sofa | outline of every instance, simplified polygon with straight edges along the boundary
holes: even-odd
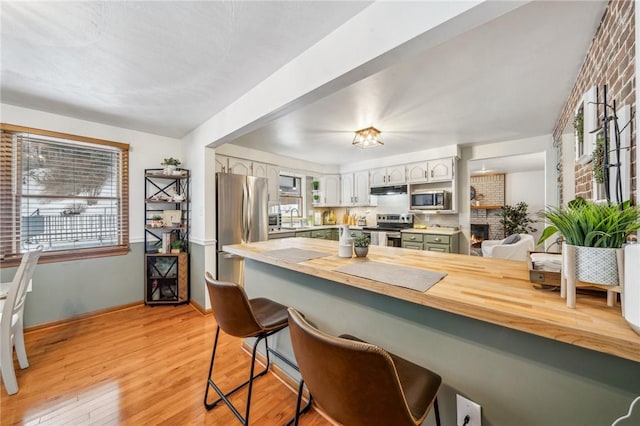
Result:
[[[528,252],[535,250],[535,241],[534,236],[527,234],[515,234],[501,240],[484,240],[481,244],[482,256],[514,260],[527,261]],[[510,242],[513,240],[518,240],[514,242]],[[519,236],[519,238],[515,237],[515,235]]]

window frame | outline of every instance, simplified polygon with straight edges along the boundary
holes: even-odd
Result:
[[[121,162],[118,172],[120,180],[121,204],[118,212],[119,218],[122,224],[119,228],[121,242],[117,246],[80,248],[48,252],[44,251],[40,258],[39,263],[47,263],[112,256],[125,255],[130,251],[129,190],[129,144],[77,135],[40,129],[4,123],[0,123],[2,138],[0,142],[0,167],[2,171],[0,175],[0,204],[8,203],[15,212],[9,217],[0,217],[0,242],[11,240],[13,244],[20,244],[19,240],[21,236],[19,228],[19,214],[22,195],[19,190],[14,190],[16,184],[14,180],[13,165],[15,161],[21,162],[21,154],[14,155],[11,142],[7,144],[5,134],[9,134],[11,139],[14,133],[24,133],[60,139],[70,142],[79,142],[116,148],[120,150]],[[6,256],[0,252],[0,266],[5,267],[17,266],[22,258],[22,253],[10,253]],[[17,164],[17,170],[21,170],[21,165]],[[6,213],[5,207],[1,213]]]

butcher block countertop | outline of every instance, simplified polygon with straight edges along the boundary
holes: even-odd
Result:
[[[590,295],[578,295],[576,309],[567,308],[559,293],[534,289],[530,281],[526,262],[387,247],[370,246],[367,258],[341,258],[337,257],[338,245],[336,241],[306,238],[287,238],[246,244],[224,246],[224,251],[250,259],[422,305],[597,351],[640,362],[640,338],[622,318],[620,307],[607,308],[606,299]],[[339,267],[366,260],[447,273],[446,277],[425,292],[413,290],[333,271]],[[266,251],[294,248],[328,253],[327,256],[296,263],[289,262],[265,255]]]

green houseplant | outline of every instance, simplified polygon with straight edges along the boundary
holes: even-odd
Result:
[[[633,206],[629,200],[619,204],[597,203],[580,198],[570,201],[566,208],[548,207],[541,215],[552,223],[545,228],[538,243],[542,243],[558,231],[561,235],[566,245],[572,246],[575,250],[575,257],[576,279],[587,282],[612,285],[617,285],[619,276],[622,271],[618,271],[617,265],[622,255],[622,247],[629,235],[640,228],[640,210],[637,206]]]
[[[185,246],[185,242],[183,240],[177,239],[179,240],[174,240],[171,244],[171,252],[174,253],[179,253],[184,250]]]
[[[166,174],[172,174],[181,163],[182,162],[178,159],[173,157],[168,157],[170,158],[165,158],[161,164],[164,168],[163,172]]]
[[[520,202],[515,206],[505,205],[502,209],[500,222],[503,227],[505,237],[514,234],[535,232],[538,230],[530,225],[536,222],[528,216],[528,204],[525,202]]]
[[[368,249],[370,242],[369,237],[363,234],[355,237],[354,240],[354,251],[357,257],[365,257],[368,253]]]

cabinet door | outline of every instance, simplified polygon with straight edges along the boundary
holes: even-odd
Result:
[[[387,183],[393,185],[402,184],[406,183],[406,173],[405,164],[400,166],[387,167]]]
[[[355,205],[370,205],[370,196],[369,175],[369,171],[361,171],[353,173],[353,194],[355,201]]]
[[[268,172],[267,168],[268,166],[266,164],[257,162],[253,162],[251,168],[252,166],[252,176],[259,177],[268,178]]]
[[[341,187],[340,182],[340,175],[327,175],[322,178],[321,184],[321,188],[323,200],[323,204],[327,206],[340,206],[340,191]]]
[[[271,165],[267,165],[268,190],[268,196],[269,202],[279,203],[279,183],[280,169]]]
[[[229,162],[228,169],[229,173],[244,175],[251,175],[251,161],[243,159],[239,159],[231,157],[229,157]]]
[[[387,184],[387,167],[384,168],[370,169],[370,186],[372,187],[379,186],[383,186]]]
[[[449,181],[453,179],[453,158],[447,158],[447,159],[428,161],[427,165],[428,171],[428,178],[430,182],[443,181]]]
[[[224,173],[228,172],[228,157],[216,154],[215,157],[215,172],[219,172]]]
[[[353,172],[348,174],[345,174],[341,176],[342,189],[341,194],[341,204],[347,206],[354,205],[355,201],[354,188],[354,176]]]
[[[424,162],[411,163],[406,165],[407,173],[406,171],[407,177],[407,182],[411,183],[422,182],[426,182],[428,174],[427,169],[427,162],[423,161]]]

